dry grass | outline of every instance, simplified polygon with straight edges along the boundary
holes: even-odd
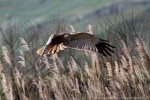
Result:
[[[41,57],[35,53],[37,49],[35,44],[28,41],[26,42],[24,38],[18,38],[17,44],[12,45],[11,42],[1,47],[2,52],[0,62],[0,99],[5,100],[86,100],[109,99],[149,99],[150,89],[150,70],[149,66],[150,60],[148,52],[150,52],[150,48],[148,48],[140,38],[135,38],[135,47],[132,48],[135,52],[134,54],[131,52],[131,47],[122,40],[118,40],[121,44],[122,47],[120,51],[115,50],[118,53],[113,54],[112,57],[102,57],[102,55],[95,53],[76,51],[81,53],[82,57],[78,58],[76,56],[70,49],[66,49],[66,50],[54,55]],[[36,40],[32,39],[36,42]]]
[[[37,71],[34,71],[34,73],[24,72],[20,69],[27,67],[28,63],[25,58],[25,52],[30,52],[29,47],[25,40],[21,39],[20,52],[18,55],[15,66],[12,66],[10,58],[9,53],[6,47],[2,46],[2,54],[3,56],[1,60],[2,64],[0,65],[1,69],[0,75],[1,77],[1,98],[8,100],[37,100],[35,99],[44,100],[54,99],[61,100],[65,99],[70,100],[89,99],[87,100],[100,99],[105,99],[109,98],[118,99],[123,98],[121,99],[136,98],[142,98],[144,99],[149,98],[150,89],[147,87],[150,87],[149,64],[149,55],[145,51],[143,47],[141,42],[136,38],[136,46],[135,50],[137,50],[138,54],[131,56],[128,47],[127,48],[122,40],[123,50],[123,55],[117,56],[120,61],[115,61],[113,60],[110,62],[106,60],[99,59],[97,54],[91,54],[85,55],[93,58],[89,61],[87,61],[92,63],[88,64],[86,60],[84,59],[85,64],[81,66],[76,62],[74,57],[70,56],[68,64],[64,65],[62,60],[56,55],[54,55],[50,58],[45,56],[44,58],[39,58],[40,61],[38,65],[36,61],[34,66]],[[5,67],[11,68],[8,73]],[[38,69],[42,67],[45,70]]]

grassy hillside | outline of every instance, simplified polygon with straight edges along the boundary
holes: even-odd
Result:
[[[0,0],[0,13],[1,17],[0,18],[0,22],[1,22],[8,19],[12,17],[17,17],[20,21],[29,20],[33,20],[39,22],[41,22],[51,20],[51,18],[58,17],[58,16],[61,17],[73,18],[85,16],[87,14],[93,12],[93,11],[106,5],[108,5],[112,3],[118,2],[121,0],[113,0],[113,2],[110,0],[91,0],[87,2],[86,0],[76,0],[72,1],[68,0],[56,0],[58,1],[50,0],[13,0]]]
[[[17,23],[26,25],[34,23],[37,24],[43,25],[48,24],[54,19],[61,18],[61,19],[65,19],[67,22],[72,24],[80,30],[82,29],[90,23],[93,24],[97,23],[97,18],[98,19],[102,21],[105,19],[102,19],[106,17],[117,16],[113,14],[115,14],[119,11],[127,11],[132,9],[132,7],[135,9],[134,14],[139,13],[145,10],[147,10],[146,9],[148,5],[143,4],[138,1],[134,0],[130,1],[126,0],[91,0],[87,2],[86,0],[76,0],[72,1],[68,0],[63,0],[65,1],[59,0],[56,1],[52,0],[25,0],[27,1],[21,0],[0,0],[0,19],[1,25],[5,27],[7,23],[7,22],[11,21],[11,23]],[[96,20],[94,20],[92,19],[96,19]],[[27,26],[30,27],[30,26],[31,25]],[[144,2],[146,1],[141,1]]]

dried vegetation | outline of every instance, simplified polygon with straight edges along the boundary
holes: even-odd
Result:
[[[1,31],[3,38],[3,46],[1,46],[0,73],[0,100],[85,100],[108,99],[148,99],[150,92],[150,67],[149,46],[144,43],[141,38],[135,37],[133,42],[134,46],[129,45],[125,39],[126,38],[122,39],[120,34],[113,35],[114,39],[119,37],[116,43],[119,43],[116,49],[116,53],[111,56],[113,57],[103,57],[99,54],[90,52],[67,49],[66,50],[54,55],[41,57],[36,54],[36,51],[40,44],[42,40],[37,30],[26,31],[26,35],[22,35],[23,39],[17,35],[16,36],[17,32],[14,28],[10,28],[5,31]],[[117,28],[113,27],[115,31],[113,34],[118,33],[121,28]],[[114,44],[115,44],[115,40],[111,39],[109,40]],[[45,34],[43,38],[47,38],[48,34]],[[78,58],[77,55],[82,55]],[[120,29],[116,31],[115,29]]]

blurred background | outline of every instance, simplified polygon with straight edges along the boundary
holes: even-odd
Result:
[[[100,19],[108,17],[112,17],[117,14],[123,11],[126,16],[130,16],[128,12],[133,12],[134,19],[135,18],[140,14],[145,13],[149,13],[150,9],[150,0],[88,0],[90,1],[84,0],[73,0],[75,1],[67,0],[0,0],[0,25],[4,27],[8,27],[7,26],[6,24],[10,21],[16,23],[27,25],[26,27],[30,27],[30,25],[35,24],[39,25],[41,27],[46,26],[44,25],[52,23],[52,20],[57,19],[62,19],[66,22],[70,24],[73,24],[73,26],[76,26],[79,30],[88,25],[86,24],[95,24],[96,21],[97,23],[97,19]]]

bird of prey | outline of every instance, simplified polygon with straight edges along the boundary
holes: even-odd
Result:
[[[58,52],[63,49],[68,47],[77,49],[82,50],[87,50],[97,52],[105,56],[109,55],[110,57],[112,52],[113,53],[114,53],[113,48],[115,48],[115,47],[109,44],[109,41],[101,39],[92,34],[90,34],[86,32],[80,32],[72,34],[65,32],[66,33],[53,34],[50,36],[46,44],[46,45],[41,48],[38,49],[37,52],[39,55],[44,56],[42,55],[54,54]]]

